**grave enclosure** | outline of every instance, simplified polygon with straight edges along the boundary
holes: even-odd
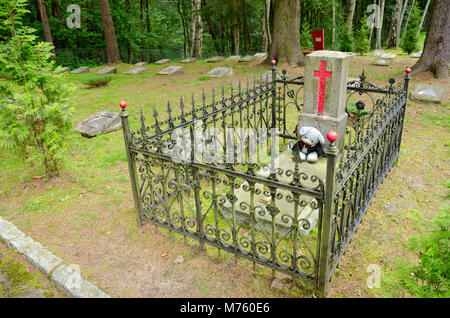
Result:
[[[204,93],[200,102],[181,100],[176,110],[169,103],[164,119],[154,110],[152,124],[148,125],[142,109],[139,129],[131,131],[125,102],[121,103],[121,117],[137,220],[140,225],[148,221],[188,238],[198,240],[202,249],[212,246],[271,269],[312,283],[319,291],[326,292],[326,286],[348,246],[381,183],[398,158],[402,134],[410,70],[399,84],[393,78],[382,88],[366,80],[364,71],[358,79],[348,81],[348,56],[340,52],[318,51],[306,56],[305,75],[288,79],[284,70],[279,77],[274,63],[270,80],[254,79],[212,92],[208,99]],[[298,122],[302,125],[316,126],[328,139],[324,147],[325,155],[315,164],[306,163],[289,150],[297,139],[295,133]],[[209,160],[197,160],[197,133],[203,133],[204,154]],[[217,160],[220,155],[231,154],[232,160]],[[174,156],[182,145],[185,157]],[[255,141],[258,146],[256,152],[261,158],[254,160]],[[256,135],[242,133],[256,128]],[[275,157],[275,148],[277,144],[281,153]],[[305,93],[304,104],[298,99]]]

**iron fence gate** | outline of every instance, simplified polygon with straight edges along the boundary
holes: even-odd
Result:
[[[391,80],[385,89],[365,80],[364,71],[359,79],[348,82],[347,112],[349,116],[344,153],[339,154],[333,142],[326,150],[326,165],[321,171],[313,171],[294,154],[290,153],[297,118],[303,107],[299,98],[303,85],[303,77],[288,79],[286,73],[278,74],[274,65],[271,75],[236,87],[222,88],[219,94],[213,89],[208,101],[204,92],[199,104],[192,98],[189,109],[182,98],[175,113],[169,103],[163,120],[154,109],[152,125],[147,125],[141,108],[140,128],[135,131],[130,129],[126,104],[121,104],[121,114],[131,182],[137,218],[140,225],[147,221],[200,242],[201,248],[210,245],[250,261],[313,283],[316,288],[324,292],[327,284],[347,247],[381,182],[398,157],[402,131],[409,77],[407,73],[403,85]],[[278,150],[282,151],[281,155],[275,156]],[[202,151],[196,151],[200,144]]]

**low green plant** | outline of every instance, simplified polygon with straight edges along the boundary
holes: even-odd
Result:
[[[383,284],[383,289],[386,296],[393,297],[441,297],[446,298],[450,297],[449,285],[450,267],[450,211],[448,207],[443,211],[436,215],[434,220],[425,226],[429,231],[411,239],[409,243],[409,248],[419,254],[419,263],[415,265],[409,263],[404,260],[398,260],[396,271],[389,271],[384,275]]]
[[[54,64],[52,47],[49,43],[37,41],[34,29],[21,26],[21,17],[28,12],[26,8],[27,2],[23,0],[8,0],[0,3],[0,19],[4,23],[0,26],[4,33],[9,32],[10,36],[0,45],[0,72],[6,80],[0,80],[0,148],[7,151],[16,153],[24,159],[34,163],[41,163],[45,168],[46,175],[50,177],[58,175],[62,166],[62,154],[72,127],[70,108],[64,106],[67,98],[73,87],[66,84],[62,75],[53,74]]]
[[[100,87],[107,86],[112,79],[112,77],[110,76],[92,76],[94,77],[89,77],[84,80],[83,82],[87,85],[89,89],[92,88],[96,88]]]

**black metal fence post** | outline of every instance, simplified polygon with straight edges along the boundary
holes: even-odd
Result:
[[[136,212],[137,217],[138,225],[142,225],[144,216],[142,204],[139,193],[139,188],[137,179],[136,164],[134,156],[130,153],[130,147],[131,133],[129,123],[129,114],[126,110],[126,104],[123,100],[120,104],[122,110],[120,114],[126,151],[128,163],[130,179],[131,181],[133,196]]]
[[[328,281],[329,271],[329,262],[331,246],[331,233],[333,218],[332,214],[335,185],[335,173],[338,150],[335,143],[336,139],[332,140],[327,136],[331,142],[326,151],[327,157],[327,168],[326,175],[324,196],[321,238],[320,246],[319,265],[318,289],[325,294]],[[337,134],[335,134],[336,138]]]

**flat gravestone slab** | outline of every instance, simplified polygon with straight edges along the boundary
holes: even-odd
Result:
[[[255,53],[253,56],[256,58],[263,58],[267,57],[267,53]]]
[[[180,61],[182,63],[191,63],[197,61],[197,58],[187,58]]]
[[[211,63],[218,62],[224,60],[224,57],[222,56],[214,56],[216,57],[212,57],[205,60],[206,62]]]
[[[286,197],[292,195],[290,191],[278,189],[277,193],[283,194],[283,198],[275,201],[275,203],[280,212],[275,218],[275,231],[281,235],[285,235],[290,231],[294,214],[294,202],[287,202]],[[301,194],[299,200],[308,203],[305,207],[298,206],[299,231],[307,236],[317,223],[319,214],[318,208],[313,210],[309,204],[314,198]],[[270,201],[270,197],[265,196],[263,191],[267,191],[262,184],[255,183],[255,189],[261,192],[254,195],[254,200],[255,206],[259,206],[265,213],[262,215],[259,213],[255,213],[256,220],[266,231],[271,232],[272,218],[266,208]],[[234,205],[238,223],[249,225],[251,224],[251,219],[249,209],[241,210],[240,207],[242,202],[250,205],[250,192],[244,190],[244,185],[240,185],[242,186],[234,192],[237,199]],[[323,156],[316,163],[312,164],[304,162],[300,163],[299,168],[299,173],[305,173],[309,178],[314,175],[324,182],[326,175],[326,160]],[[286,171],[289,169],[294,170],[296,164],[292,161],[293,155],[291,150],[287,149],[276,159],[276,165]],[[231,220],[232,214],[232,204],[227,200],[223,206],[224,215]],[[269,170],[260,169],[255,175],[266,178],[271,174]],[[304,186],[313,188],[319,184],[314,183],[309,180],[304,180]],[[279,177],[279,181],[290,182],[293,180],[283,175]],[[287,218],[282,216],[288,216]]]
[[[80,67],[70,72],[70,74],[73,74],[86,73],[90,71],[90,68],[86,66],[82,67]]]
[[[387,53],[383,54],[379,57],[384,58],[388,58],[392,59],[396,58],[397,54],[385,54]]]
[[[239,58],[239,62],[243,62],[244,63],[253,61],[254,57],[253,59],[253,56],[248,55],[244,57],[240,59]]]
[[[114,66],[107,66],[109,67],[105,67],[101,69],[96,73],[98,74],[110,74],[117,73],[117,68]]]
[[[130,75],[134,75],[148,72],[148,68],[140,66],[141,67],[138,67],[131,69],[124,73],[125,74]]]
[[[411,53],[410,56],[412,58],[420,58],[422,54],[423,51],[421,49],[420,51]]]
[[[233,75],[233,69],[229,67],[217,67],[208,72],[207,75],[212,77],[219,78],[231,76]]]
[[[139,62],[133,65],[137,66],[142,66],[148,64],[147,62]]]
[[[378,49],[373,52],[373,56],[380,56],[384,54],[385,54],[384,50]]]
[[[114,112],[101,111],[91,116],[79,123],[74,126],[80,132],[82,136],[88,137],[92,137],[114,131],[120,129],[122,126],[120,117],[118,113]]]
[[[159,65],[163,64],[166,64],[170,62],[172,60],[168,59],[162,59],[157,61],[154,63]]]
[[[239,55],[235,55],[228,57],[227,61],[228,60],[237,61],[242,58],[241,57],[240,55]]]
[[[68,67],[64,67],[60,69],[54,72],[54,73],[58,74],[68,72],[70,71],[70,68]]]
[[[372,65],[383,66],[388,66],[392,64],[393,60],[392,58],[388,58],[380,57],[373,60]]]
[[[184,68],[181,66],[170,66],[157,73],[159,75],[171,75],[184,73]]]
[[[417,100],[434,103],[442,103],[446,96],[448,90],[448,86],[440,86],[425,84],[418,84],[412,91],[410,95],[410,100]]]

